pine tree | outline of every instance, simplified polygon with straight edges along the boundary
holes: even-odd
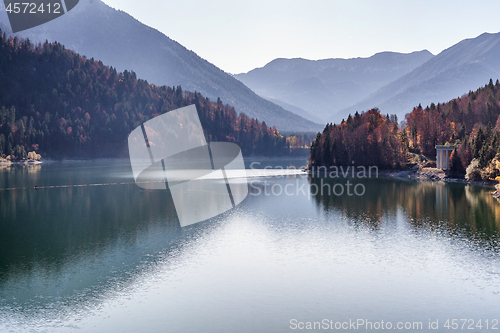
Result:
[[[480,126],[477,134],[473,142],[473,158],[479,158],[479,155],[484,143],[485,137],[482,128]]]
[[[0,157],[2,157],[4,153],[6,147],[5,146],[5,138],[4,134],[0,134]]]

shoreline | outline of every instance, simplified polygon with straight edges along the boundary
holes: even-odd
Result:
[[[458,178],[448,174],[443,170],[431,167],[423,167],[419,166],[408,170],[393,170],[395,169],[377,170],[377,178],[387,178],[406,179],[432,181],[437,181],[469,184],[478,186],[491,187],[496,188],[492,193],[494,197],[500,200],[500,185],[498,181],[491,180],[471,181],[464,178]],[[22,166],[37,165],[54,162],[54,160],[47,159],[43,159],[39,161],[35,161],[31,160],[27,161],[11,161],[3,159],[4,160],[0,160],[0,167],[5,166],[18,165]],[[96,161],[122,161],[127,160],[122,158],[99,158],[97,159],[69,159],[59,161],[61,162],[73,162]],[[322,169],[314,172],[306,168],[302,170],[309,175],[325,175]]]
[[[129,158],[110,158],[78,159],[73,159],[42,159],[38,161],[32,161],[34,160],[26,161],[16,161],[0,160],[0,166],[19,165],[36,165],[40,164],[59,163],[70,163],[87,162],[91,161],[112,162],[129,162]]]
[[[379,171],[379,177],[410,179],[418,180],[437,181],[460,183],[470,184],[478,186],[495,187],[498,185],[498,181],[489,180],[475,181],[471,181],[464,178],[459,178],[448,175],[446,172],[440,169],[432,168],[423,168],[400,171],[394,170],[383,170]]]
[[[487,187],[493,187],[497,190],[493,192],[500,198],[500,191],[498,187],[498,181],[489,180],[475,181],[471,181],[464,178],[459,178],[448,175],[446,172],[440,169],[429,167],[420,167],[407,170],[378,170],[376,178],[386,178],[409,179],[415,180],[436,181],[455,183],[462,183]],[[309,175],[317,175],[319,171],[311,172],[311,170],[306,169],[304,170]],[[320,170],[318,174],[323,175],[326,174]]]
[[[20,165],[36,165],[44,163],[46,161],[10,161],[4,160],[6,161],[1,160],[3,161],[0,161],[0,166]]]

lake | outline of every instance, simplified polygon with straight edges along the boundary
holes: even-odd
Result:
[[[492,188],[456,183],[380,178],[329,179],[306,176],[292,169],[283,177],[280,167],[301,167],[305,160],[246,159],[247,167],[268,168],[251,174],[248,197],[235,208],[209,220],[181,228],[169,191],[145,190],[135,185],[129,162],[117,160],[45,163],[41,165],[0,167],[0,332],[190,332],[399,331],[447,332],[468,330],[496,332],[500,327],[500,205],[491,195]]]

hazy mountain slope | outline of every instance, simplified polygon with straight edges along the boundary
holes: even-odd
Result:
[[[215,101],[219,96],[224,103],[234,106],[237,112],[243,112],[252,117],[256,117],[283,130],[316,130],[323,127],[304,119],[258,96],[239,81],[156,30],[146,26],[124,12],[115,10],[98,0],[82,0],[74,9],[62,17],[35,28],[19,33],[20,36],[27,37],[33,41],[41,42],[46,40],[59,42],[78,53],[101,60],[107,65],[111,65],[121,71],[126,69],[135,71],[138,77],[159,85],[182,86],[183,90],[198,91]],[[6,16],[4,12],[0,19],[6,23]]]
[[[10,31],[10,27],[9,27],[1,20],[1,16],[2,16],[0,13],[0,30],[5,31]]]
[[[420,103],[424,106],[434,103],[445,102],[486,84],[490,78],[496,79],[500,77],[500,33],[494,34],[485,33],[475,38],[464,40],[443,51],[416,69],[375,92],[364,100],[343,110],[342,113],[351,113],[357,110],[367,110],[374,107],[379,107],[383,113],[394,113],[402,116],[411,111],[413,107]],[[334,114],[332,120],[337,121],[340,120]]]
[[[423,64],[434,56],[429,52],[425,50],[406,54],[391,52],[380,52],[368,58],[336,59],[327,59],[315,61],[303,59],[275,59],[263,67],[255,69],[247,73],[234,76],[240,80],[257,93],[266,98],[274,98],[299,107],[316,116],[328,120],[332,113],[360,101],[371,93]]]
[[[322,120],[318,117],[308,112],[301,108],[291,104],[282,101],[277,99],[271,98],[265,98],[267,99],[273,103],[282,107],[286,110],[287,110],[296,114],[302,117],[310,120],[317,123],[323,123],[323,120]]]

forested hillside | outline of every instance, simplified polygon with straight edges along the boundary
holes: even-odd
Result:
[[[273,155],[282,153],[287,144],[286,139],[276,129],[243,114],[237,115],[233,108],[223,104],[220,100],[213,102],[197,93],[185,92],[179,87],[157,86],[137,78],[134,72],[125,71],[119,74],[114,68],[105,66],[99,61],[85,58],[57,43],[32,44],[27,40],[8,37],[0,32],[0,156],[12,155],[17,159],[25,158],[28,152],[35,151],[45,157],[62,158],[106,157],[127,156],[127,135],[136,127],[147,120],[174,109],[195,103],[208,141],[224,141],[238,143],[246,155],[253,154]]]
[[[383,116],[378,109],[355,114],[339,125],[327,125],[322,134],[318,134],[311,147],[310,165],[313,167],[339,165],[372,165],[387,168],[396,168],[408,166],[410,153],[421,154],[433,159],[436,155],[435,145],[452,145],[456,147],[451,156],[451,172],[455,174],[464,174],[471,180],[490,179],[500,176],[500,82],[491,80],[484,87],[443,104],[432,104],[424,108],[420,105],[407,114],[402,129],[398,128],[397,116]]]
[[[481,178],[486,179],[500,176],[499,163],[497,156],[500,148],[500,83],[497,79],[495,85],[491,79],[486,86],[459,98],[454,99],[444,104],[432,105],[425,108],[419,107],[414,108],[412,112],[406,116],[406,129],[410,151],[414,151],[429,156],[435,156],[435,145],[450,144],[457,146],[452,155],[452,171],[462,174],[475,158],[483,172]],[[477,173],[471,178],[479,179]]]

